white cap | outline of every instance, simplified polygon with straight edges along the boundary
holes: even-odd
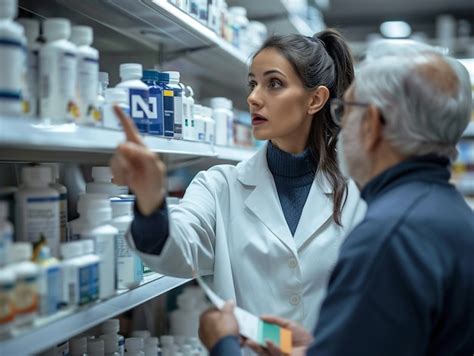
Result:
[[[88,354],[92,354],[93,356],[100,355],[104,355],[104,348],[105,350],[104,344],[104,340],[100,339],[92,339],[94,340],[90,340],[87,344],[87,352]]]
[[[64,259],[69,259],[81,256],[85,253],[84,252],[82,241],[71,241],[73,242],[62,243],[60,247],[61,255]]]
[[[27,261],[31,260],[33,251],[31,243],[27,242],[17,242],[12,245],[12,259],[14,262],[18,262]]]
[[[156,337],[149,337],[145,339],[145,345],[148,346],[152,345],[153,346],[158,346],[159,344],[159,339]]]
[[[247,17],[247,11],[245,7],[237,6],[233,7],[230,7],[229,10],[231,13],[232,14],[236,16],[240,16]]]
[[[176,71],[165,71],[164,73],[170,74],[169,75],[170,80],[174,81],[178,81],[179,83],[180,77],[180,72]]]
[[[126,348],[127,352],[134,351],[140,351],[142,350],[144,346],[144,342],[142,338],[134,337],[130,338],[127,338],[125,341],[125,350]]]
[[[133,331],[131,335],[132,335],[132,337],[140,338],[144,340],[145,339],[151,336],[150,332],[147,330],[135,330],[137,331]]]
[[[16,17],[18,12],[18,1],[16,0],[0,0],[0,18],[10,18],[12,19]]]
[[[48,167],[51,169],[52,179],[53,181],[57,181],[59,178],[59,163],[43,163],[42,166]]]
[[[5,201],[0,201],[0,219],[2,220],[6,220],[8,219],[9,211],[9,204]]]
[[[106,335],[103,335],[99,337],[104,341],[104,345],[105,353],[113,353],[118,351],[118,335],[114,334],[110,334]]]
[[[71,34],[71,26],[70,21],[64,18],[52,18],[44,21],[43,26],[43,33],[48,42],[60,39],[68,39]]]
[[[87,353],[87,341],[86,337],[79,337],[69,340],[69,354],[74,355],[82,355]]]
[[[232,110],[233,106],[233,102],[230,100],[226,98],[222,97],[216,97],[211,99],[210,100],[210,104],[213,109],[227,109]]]
[[[107,195],[103,194],[89,193],[84,193],[79,195],[79,199],[78,201],[77,208],[79,215],[87,220],[91,221],[102,222],[110,221],[112,217],[112,209],[110,201]]]
[[[22,170],[22,180],[26,185],[41,186],[46,186],[53,182],[52,177],[52,172],[50,167],[44,166],[25,166]]]
[[[176,343],[178,345],[183,346],[185,343],[185,338],[186,340],[185,336],[182,336],[180,335],[175,337]]]
[[[162,335],[160,338],[161,344],[164,345],[170,345],[174,344],[174,337],[170,335]]]
[[[143,68],[141,64],[131,63],[120,64],[120,76],[122,80],[133,79],[141,79],[143,74]]]
[[[120,323],[119,319],[110,319],[101,324],[101,329],[104,334],[107,334],[118,333],[120,329]]]
[[[71,42],[72,42],[78,46],[89,46],[92,44],[93,40],[93,31],[91,27],[87,26],[74,26],[72,27],[71,36]]]
[[[94,248],[94,241],[89,239],[79,241],[81,242],[84,255],[90,254],[94,254],[95,249]]]
[[[104,182],[111,183],[113,176],[112,172],[110,168],[111,167],[105,166],[107,167],[93,167],[92,170],[92,177],[94,180],[94,182]]]
[[[128,98],[127,91],[123,88],[107,88],[105,92],[105,98],[107,102],[112,103],[127,103],[128,105]]]
[[[25,33],[25,34],[29,43],[34,43],[38,39],[40,31],[40,24],[39,20],[34,19],[30,18],[21,18],[17,21],[24,27]]]
[[[133,217],[133,208],[135,199],[134,196],[124,196],[125,198],[119,197],[115,197],[110,199],[112,208],[112,216],[113,218],[121,216],[129,216]]]
[[[109,83],[109,74],[106,72],[99,72],[99,82],[103,83],[108,85]]]

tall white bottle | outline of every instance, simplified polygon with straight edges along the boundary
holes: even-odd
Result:
[[[27,68],[26,79],[24,82],[24,87],[22,95],[23,99],[23,110],[25,116],[32,117],[37,117],[39,114],[38,106],[39,96],[39,53],[41,46],[38,41],[40,30],[40,25],[39,20],[27,18],[20,18],[18,21],[24,28],[27,41]]]
[[[18,116],[22,114],[22,93],[26,64],[25,48],[26,40],[23,27],[12,20],[17,16],[18,7],[17,0],[2,0],[0,3],[0,115]]]
[[[80,116],[79,123],[87,125],[101,125],[101,119],[97,101],[98,97],[99,75],[99,54],[98,50],[92,47],[93,39],[93,31],[91,27],[85,26],[74,26],[72,29],[71,41],[77,46],[77,56],[78,60],[77,69],[77,91]]]
[[[92,167],[92,177],[94,181],[86,184],[86,192],[89,193],[108,194],[106,195],[113,196],[124,195],[128,194],[128,187],[116,185],[112,183],[113,176],[110,167]]]
[[[120,64],[120,75],[122,82],[117,85],[117,88],[122,88],[126,89],[129,97],[130,115],[134,122],[140,132],[144,133],[148,132],[149,97],[149,89],[147,85],[141,81],[143,74],[143,68],[141,64],[130,63]]]
[[[40,49],[40,117],[51,119],[51,123],[56,123],[73,122],[79,118],[79,108],[77,102],[76,89],[77,67],[77,50],[75,45],[68,41],[71,33],[71,26],[69,20],[60,18],[47,19],[43,24],[43,34],[48,42]]]
[[[118,231],[116,243],[117,281],[117,289],[127,289],[136,287],[143,281],[143,265],[140,259],[127,244],[125,237],[133,220],[133,212],[134,196],[122,196],[122,197],[111,198],[112,214],[112,219],[111,223]]]
[[[43,166],[25,166],[22,171],[22,178],[23,184],[16,194],[16,219],[17,231],[16,238],[20,241],[26,241],[34,243],[44,239],[51,250],[52,255],[59,258],[60,226],[60,217],[59,194],[56,190],[50,187],[53,182],[51,168]]]

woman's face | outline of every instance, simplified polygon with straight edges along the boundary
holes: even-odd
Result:
[[[250,93],[247,100],[252,118],[253,133],[256,139],[263,140],[271,140],[279,146],[285,146],[285,142],[300,142],[305,148],[311,125],[312,117],[308,112],[311,101],[311,92],[305,89],[302,82],[290,63],[277,49],[268,48],[263,50],[255,57],[251,66],[248,80]]]

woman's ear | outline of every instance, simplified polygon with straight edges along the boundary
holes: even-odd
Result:
[[[320,86],[313,90],[310,97],[310,104],[308,109],[308,113],[309,115],[313,115],[320,111],[324,106],[328,100],[329,98],[329,89],[325,86]]]

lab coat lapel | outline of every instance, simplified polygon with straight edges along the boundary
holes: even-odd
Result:
[[[239,171],[238,176],[241,183],[255,187],[245,200],[245,206],[252,211],[271,232],[296,255],[296,248],[294,240],[283,213],[274,181],[273,177],[268,167],[266,156],[266,152],[267,146],[260,148],[258,153],[248,160],[238,166]]]
[[[299,249],[332,218],[333,209],[332,194],[332,189],[325,177],[320,173],[318,173],[313,182],[299,221],[297,228],[295,232],[294,239],[297,249]]]

